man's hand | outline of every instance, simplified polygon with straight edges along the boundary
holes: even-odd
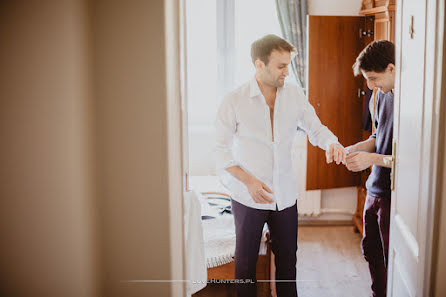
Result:
[[[351,145],[345,148],[345,150],[347,155],[352,153],[358,151],[355,145]]]
[[[250,195],[255,202],[258,203],[266,204],[273,203],[274,201],[266,192],[273,194],[271,193],[273,193],[271,189],[265,184],[258,179],[254,177],[252,177],[246,184],[247,187]]]
[[[335,144],[331,144],[327,150],[326,153],[326,162],[331,164],[334,160],[338,165],[341,163],[345,164],[346,160],[346,152],[343,146],[337,143]]]
[[[346,165],[347,169],[351,171],[356,172],[364,170],[369,167],[373,164],[372,159],[373,155],[372,153],[364,152],[355,152],[348,154],[346,158]]]

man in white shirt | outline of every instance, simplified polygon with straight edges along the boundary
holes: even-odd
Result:
[[[216,129],[217,172],[222,182],[232,194],[232,207],[236,229],[235,278],[245,282],[236,283],[237,296],[256,296],[255,276],[257,259],[263,226],[266,221],[269,227],[276,268],[276,279],[281,281],[276,284],[278,296],[296,296],[297,208],[296,202],[298,194],[297,180],[292,168],[291,153],[292,143],[298,126],[306,132],[312,144],[326,150],[327,162],[345,163],[345,150],[333,133],[322,124],[300,88],[295,84],[285,82],[285,77],[289,75],[288,68],[291,61],[291,54],[295,52],[295,48],[285,40],[275,35],[268,35],[252,43],[251,56],[256,69],[255,77],[226,96],[223,100],[217,114]]]

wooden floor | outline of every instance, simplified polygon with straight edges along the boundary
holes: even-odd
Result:
[[[367,265],[362,255],[360,247],[360,242],[361,238],[359,234],[353,232],[353,226],[300,226],[298,237],[297,284],[299,297],[367,297],[371,296],[370,285],[371,283]],[[199,292],[198,296],[210,296],[214,297],[235,296],[234,286],[230,284],[209,284],[206,288]]]
[[[297,280],[297,285],[299,297],[320,297],[324,296],[337,297],[367,297],[371,296],[370,286],[371,282],[367,264],[363,257],[360,247],[361,236],[357,233],[353,233],[353,226],[336,226],[330,227],[320,226],[306,227],[299,227],[298,241]]]

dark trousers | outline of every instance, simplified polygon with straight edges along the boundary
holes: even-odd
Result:
[[[390,207],[391,201],[390,197],[374,197],[367,194],[364,209],[363,221],[364,231],[363,238],[361,244],[364,257],[368,263],[372,281],[372,286],[371,286],[374,297],[386,297],[387,274],[388,258],[389,236],[390,214]]]
[[[236,201],[232,200],[232,210],[234,217],[236,232],[235,271],[235,278],[239,280],[250,280],[246,283],[235,283],[237,296],[242,297],[247,297],[256,296],[256,267],[263,227],[266,221],[269,227],[271,242],[271,247],[275,256],[276,274],[276,288],[278,297],[297,297],[296,278],[297,227],[297,205],[285,209],[280,211],[262,210],[248,207]]]

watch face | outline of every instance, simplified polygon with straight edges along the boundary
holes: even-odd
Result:
[[[392,161],[392,157],[384,157],[383,160],[384,164],[387,165],[391,165]]]

